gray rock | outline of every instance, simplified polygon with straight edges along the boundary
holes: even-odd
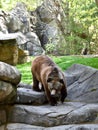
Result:
[[[73,66],[69,68],[65,73],[67,81],[67,87],[68,85],[67,91],[68,89],[68,95],[66,99],[73,101],[80,101],[93,103],[98,102],[98,78],[97,80],[98,74],[98,70],[91,67],[86,66],[79,64],[73,64],[75,65],[71,65]]]
[[[1,33],[6,34],[8,33],[8,29],[6,25],[7,23],[7,18],[6,20],[7,15],[6,12],[0,10],[0,34],[3,34]]]
[[[17,37],[16,33],[12,33],[10,34],[0,34],[0,41],[3,40],[16,40]],[[17,42],[13,43],[13,44],[17,44],[15,43]]]
[[[26,124],[14,123],[12,124],[8,124],[6,128],[8,129],[6,130],[43,130],[43,127],[40,127]],[[0,130],[1,130],[1,129],[0,128]]]
[[[63,125],[52,127],[42,127],[30,125],[17,123],[12,123],[10,124],[6,125],[8,126],[2,126],[1,125],[0,130],[6,130],[3,128],[6,128],[8,130],[97,130],[98,128],[98,124],[81,124],[67,125]]]
[[[29,51],[30,55],[39,55],[43,53],[44,51],[44,50],[41,46],[40,40],[39,39],[37,35],[35,35],[37,34],[33,32],[29,32],[26,34],[27,40],[28,41],[26,45],[26,49]]]
[[[12,84],[2,81],[0,81],[0,102],[2,103],[6,103],[14,101],[12,99],[14,96],[15,98],[16,92],[15,90],[16,90]]]
[[[10,14],[9,17],[9,23],[7,24],[9,32],[10,33],[19,32],[19,31],[23,33],[24,34],[28,32],[29,30],[30,32],[30,23],[29,19],[30,21],[30,17],[25,4],[23,3],[18,2],[16,6],[9,14]]]
[[[16,39],[16,35],[14,34],[1,34],[0,37],[0,61],[2,61],[12,65],[16,65],[18,61],[18,49]]]
[[[55,1],[51,0],[47,1],[49,0],[44,0],[43,4],[37,8],[35,12],[37,19],[36,25],[35,29],[38,36],[41,42],[41,44],[44,48],[45,46],[45,44],[50,43],[55,44],[59,43],[59,44],[64,41],[64,37],[62,35],[61,26],[62,26],[61,23],[61,16],[65,15],[64,14],[64,13],[61,6],[60,7],[60,2],[59,0]],[[62,27],[63,29],[64,27],[64,26]]]
[[[21,78],[21,74],[20,73],[17,69],[16,67],[9,65],[3,62],[0,62],[0,80],[4,80],[3,81],[9,82],[16,85],[20,82]]]
[[[21,88],[17,88],[17,98],[16,102],[20,104],[35,104],[39,105],[44,104],[47,102],[47,99],[43,91],[43,94],[42,92],[38,92],[31,90],[33,89]]]
[[[26,50],[26,48],[24,47],[26,43],[27,41],[28,43],[28,41],[25,35],[21,32],[16,32],[18,33],[15,33],[17,37],[16,41],[17,39],[17,43],[19,46],[19,48]]]
[[[32,85],[30,84],[28,84],[21,82],[16,86],[19,88],[23,88],[32,89]]]
[[[63,104],[59,104],[56,106],[45,105],[43,106],[32,106],[20,105],[16,105],[12,108],[14,109],[10,109],[8,119],[9,122],[19,123],[23,123],[32,125],[48,127],[51,127],[59,125],[77,124],[84,123],[94,122],[97,117],[98,109],[98,104],[89,104],[74,102],[67,102],[62,105]],[[21,119],[20,117],[21,114]]]
[[[50,128],[52,127],[45,129],[48,130],[97,130],[98,129],[98,125],[96,124],[84,124],[80,125],[82,124],[79,124],[75,125],[66,125],[54,127]]]

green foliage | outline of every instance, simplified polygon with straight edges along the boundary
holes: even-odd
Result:
[[[47,54],[53,54],[56,47],[56,44],[50,43],[49,43],[45,45],[45,49]]]
[[[26,4],[28,9],[29,10],[33,10],[43,2],[43,0],[1,0],[0,5],[0,7],[4,10],[10,10],[15,7],[17,2],[22,2]]]
[[[90,57],[86,58],[85,58],[81,56],[60,56],[54,57],[56,56],[51,56],[51,57],[56,64],[64,71],[70,67],[71,65],[76,64],[82,64],[93,67],[97,69],[98,69],[98,58],[88,58]],[[23,64],[20,64],[16,66],[20,71],[22,75],[22,80],[21,81],[25,83],[31,84],[32,82],[31,67],[31,62]],[[32,56],[31,60],[32,62],[33,58]]]
[[[98,53],[98,49],[97,47],[98,41],[98,37],[97,39],[98,35],[98,8],[94,0],[80,0],[82,1],[77,0],[71,1],[73,0],[61,0],[63,1],[62,6],[64,10],[66,16],[66,10],[65,6],[68,2],[69,4],[69,6],[67,7],[69,11],[67,17],[67,18],[69,22],[69,24],[68,29],[70,30],[70,34],[66,36],[67,42],[69,45],[70,50],[70,54],[80,54],[83,47],[84,47],[83,44],[84,43],[86,42],[88,44],[87,46],[90,54],[91,53],[96,53],[94,54]],[[93,41],[93,45],[92,43]],[[75,49],[74,47],[75,45]]]

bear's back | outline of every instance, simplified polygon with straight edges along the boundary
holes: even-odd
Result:
[[[39,68],[43,66],[54,66],[55,64],[52,60],[52,59],[47,56],[43,55],[39,56],[37,56],[33,61],[32,63],[34,67],[35,66]]]

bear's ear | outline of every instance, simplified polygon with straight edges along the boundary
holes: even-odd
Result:
[[[52,78],[51,77],[47,79],[47,82],[51,82],[52,80]]]
[[[63,79],[60,79],[59,82],[63,84],[64,84],[64,83]]]
[[[58,70],[55,66],[52,71],[54,73],[58,73]]]

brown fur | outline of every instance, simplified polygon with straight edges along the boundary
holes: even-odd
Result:
[[[52,59],[47,56],[43,55],[42,56],[38,56],[33,60],[31,70],[33,78],[33,89],[36,91],[40,91],[39,86],[39,81],[42,85],[43,89],[44,89],[48,100],[51,105],[56,105],[58,100],[60,99],[62,103],[63,103],[66,96],[67,96],[66,83],[65,78],[63,73],[52,60]]]

